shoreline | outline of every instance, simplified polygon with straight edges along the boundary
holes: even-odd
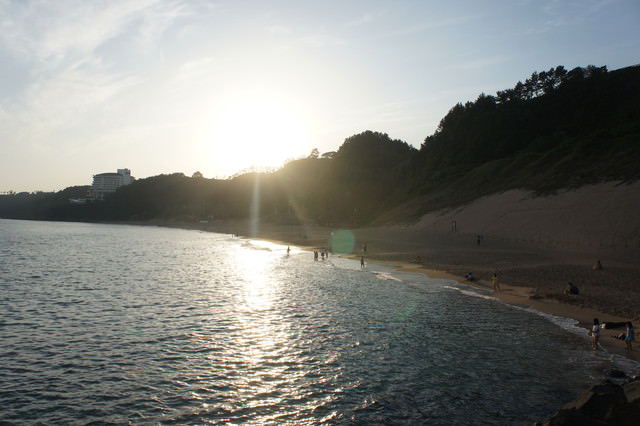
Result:
[[[576,321],[578,326],[585,329],[585,336],[589,333],[594,318],[599,318],[601,323],[612,322],[626,322],[627,319],[586,308],[582,308],[549,299],[530,298],[535,292],[535,288],[510,286],[512,285],[500,283],[501,291],[494,292],[493,296],[504,303],[514,305],[527,306],[537,311],[552,315],[571,319]],[[371,259],[372,262],[396,267],[396,271],[423,274],[430,278],[443,279],[449,279],[479,289],[492,290],[492,286],[489,280],[475,280],[470,282],[463,277],[440,270],[424,268],[419,265],[410,263],[387,262]],[[607,329],[601,328],[599,344],[608,353],[624,357],[631,360],[640,363],[640,353],[637,348],[631,352],[626,351],[624,341],[616,338],[619,333],[624,332],[624,328]],[[358,256],[346,256],[355,260]]]
[[[617,315],[596,308],[567,303],[547,296],[542,285],[522,285],[523,280],[532,284],[538,277],[528,275],[532,269],[543,268],[549,263],[554,269],[563,270],[556,258],[542,263],[536,256],[520,265],[517,260],[511,260],[509,266],[515,269],[521,268],[524,279],[502,265],[483,268],[475,261],[465,263],[459,262],[446,264],[438,259],[422,256],[426,260],[418,264],[409,260],[408,253],[431,251],[434,247],[425,247],[424,242],[416,244],[402,231],[412,230],[402,227],[357,229],[352,230],[356,243],[351,253],[335,254],[358,260],[362,254],[371,262],[393,266],[399,271],[425,274],[429,277],[449,279],[485,290],[492,290],[489,271],[496,269],[505,272],[500,282],[502,291],[496,293],[495,297],[505,303],[529,306],[538,311],[575,320],[588,333],[595,317],[602,323],[631,321],[640,324],[640,318]],[[260,224],[260,230],[256,232],[248,221],[230,221],[211,224],[194,224],[183,228],[238,235],[243,238],[269,241],[310,251],[324,247],[329,249],[332,232],[331,228],[316,226]],[[606,352],[640,362],[640,346],[636,340],[635,351],[627,352],[624,341],[616,338],[625,328],[609,329],[603,328],[600,337],[600,345]],[[445,252],[444,258],[451,252],[459,253],[463,259],[469,258],[468,247],[460,246],[456,240],[452,246],[447,246],[446,241],[451,236],[433,234],[429,237],[438,252]],[[505,257],[523,250],[529,256],[527,248],[507,242],[493,250]],[[474,281],[470,282],[465,279],[463,271],[479,271]],[[577,250],[584,263],[589,260],[590,254]],[[590,262],[585,265],[586,274],[593,273]],[[517,285],[508,281],[511,274],[517,279]],[[613,263],[608,256],[606,265]],[[557,292],[561,294],[566,282]],[[184,227],[177,224],[168,224],[174,227]],[[392,234],[391,242],[385,233]],[[567,268],[575,266],[567,263]],[[457,239],[461,239],[461,235],[456,235]],[[542,248],[546,253],[548,248]]]
[[[391,226],[385,227],[355,229],[351,231],[355,242],[352,252],[333,254],[356,260],[362,255],[356,247],[369,248],[365,255],[370,262],[394,266],[398,271],[424,274],[429,277],[449,279],[481,289],[491,290],[491,271],[499,271],[500,283],[502,290],[494,296],[504,303],[524,305],[541,312],[575,320],[588,333],[595,317],[602,323],[633,321],[638,328],[640,321],[640,310],[631,315],[620,315],[590,306],[579,296],[567,303],[559,298],[566,283],[563,278],[550,283],[544,279],[549,272],[559,276],[580,273],[582,280],[599,273],[591,270],[591,259],[606,259],[604,263],[614,280],[606,275],[600,275],[597,279],[606,278],[616,286],[621,281],[633,284],[635,277],[640,276],[640,265],[634,263],[636,258],[640,258],[640,250],[590,250],[583,247],[571,248],[560,248],[542,244],[536,247],[505,238],[494,240],[488,249],[475,247],[475,235],[426,232],[411,226]],[[264,223],[255,224],[248,220],[219,220],[204,223],[153,220],[140,222],[134,221],[113,223],[118,224],[165,227],[233,235],[243,238],[267,241],[311,251],[324,247],[328,249],[335,229],[316,225],[283,225]],[[640,341],[636,340],[635,351],[627,352],[624,341],[616,338],[625,328],[605,329],[601,331],[599,343],[606,352],[640,363]],[[627,287],[621,289],[605,288],[616,292],[614,296],[601,298],[605,303],[615,301],[625,307],[640,306],[640,290]],[[476,278],[472,283],[464,278],[466,271],[473,271]],[[410,260],[418,252],[424,260],[420,264]],[[616,279],[621,271],[630,273]],[[544,274],[535,274],[540,269]],[[617,298],[621,293],[625,298]]]

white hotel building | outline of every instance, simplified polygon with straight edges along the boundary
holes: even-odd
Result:
[[[114,193],[119,187],[132,183],[135,178],[131,176],[130,170],[125,168],[126,169],[118,169],[116,173],[102,173],[93,176],[93,182],[89,191],[90,193],[90,198],[95,199],[104,199],[105,194]]]

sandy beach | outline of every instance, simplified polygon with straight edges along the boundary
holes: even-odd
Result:
[[[270,240],[309,249],[331,248],[335,253],[338,240],[347,236],[347,245],[341,243],[342,255],[357,258],[364,255],[367,261],[392,264],[404,270],[465,282],[465,275],[471,271],[476,278],[470,285],[491,289],[491,276],[496,272],[502,289],[495,296],[509,303],[525,304],[544,312],[575,319],[588,330],[596,316],[602,322],[620,322],[631,321],[640,326],[640,210],[640,183],[624,185],[610,183],[587,187],[546,197],[534,197],[522,191],[512,191],[480,199],[469,205],[452,210],[430,213],[416,223],[353,229],[339,229],[328,226],[281,225],[246,221],[214,221],[189,226],[202,230],[235,234],[245,237]],[[626,352],[624,342],[614,337],[625,329],[604,329],[599,342],[608,351],[640,361],[640,344],[632,353]],[[565,295],[564,290],[570,280],[580,288],[580,295]],[[601,270],[592,269],[597,260],[603,265]]]

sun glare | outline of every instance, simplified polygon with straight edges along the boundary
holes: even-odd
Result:
[[[269,309],[273,301],[273,294],[278,284],[277,279],[272,276],[272,272],[274,256],[274,252],[281,253],[286,253],[286,246],[268,242],[252,240],[243,245],[235,258],[238,263],[237,267],[242,281],[245,285],[245,297],[246,309],[252,311],[260,311]]]
[[[303,155],[309,149],[304,121],[301,116],[285,103],[275,100],[263,98],[249,98],[233,103],[218,115],[215,121],[210,146],[213,162],[231,174],[253,167],[260,169],[281,167],[287,159]]]

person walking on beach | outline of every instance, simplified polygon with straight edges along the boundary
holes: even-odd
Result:
[[[599,318],[594,318],[591,332],[592,340],[592,346],[593,350],[598,350],[598,344],[600,328],[600,323],[598,319]]]
[[[494,292],[495,291],[500,291],[500,287],[499,282],[497,277],[497,273],[494,273],[491,279],[492,284]]]
[[[629,320],[626,324],[626,336],[625,338],[626,348],[628,351],[632,351],[632,343],[635,339],[635,334],[634,329],[632,324]]]
[[[364,258],[365,260],[364,256],[361,256],[361,269],[364,269],[365,267],[365,262]]]

